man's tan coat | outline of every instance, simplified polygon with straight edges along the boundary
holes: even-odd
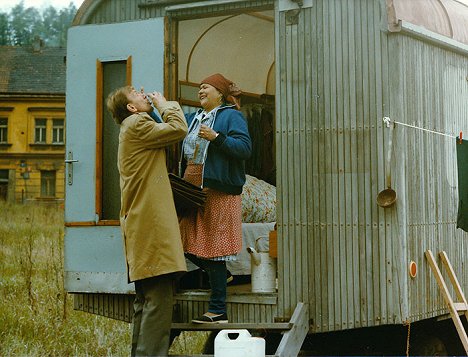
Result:
[[[120,222],[123,234],[129,281],[133,281],[175,272],[186,271],[186,267],[180,235],[179,226],[166,166],[166,159],[165,148],[182,140],[188,131],[183,112],[177,102],[167,102],[158,109],[162,115],[164,123],[157,123],[146,113],[139,113],[129,116],[122,122],[119,135],[118,166],[120,174],[121,200]]]

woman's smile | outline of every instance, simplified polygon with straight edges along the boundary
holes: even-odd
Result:
[[[221,104],[222,104],[222,96],[220,92],[213,86],[204,83],[200,87],[198,94],[198,96],[201,106],[208,112],[215,108]]]

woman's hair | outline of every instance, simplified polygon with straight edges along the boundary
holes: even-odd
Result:
[[[133,89],[131,86],[125,86],[116,89],[108,95],[106,102],[107,107],[117,124],[121,124],[125,118],[126,118],[133,113],[128,111],[127,106],[129,102],[128,96]]]

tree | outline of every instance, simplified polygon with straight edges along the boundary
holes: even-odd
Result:
[[[77,9],[71,1],[67,8],[58,10],[51,5],[42,11],[42,15],[36,8],[31,7],[25,8],[23,0],[19,4],[12,8],[9,14],[5,13],[0,13],[0,45],[12,45],[16,46],[29,45],[33,42],[34,38],[38,36],[43,39],[45,44],[51,47],[62,46],[66,46],[67,31],[70,26],[77,11]]]
[[[38,28],[40,28],[41,22],[41,18],[40,14],[37,9],[31,7],[27,8],[24,7],[24,3],[22,0],[19,4],[12,8],[10,16],[11,17],[10,22],[12,37],[12,45],[26,45],[31,44],[34,36],[38,34]]]
[[[7,13],[4,13],[0,12],[0,45],[6,45],[10,43],[10,33]]]

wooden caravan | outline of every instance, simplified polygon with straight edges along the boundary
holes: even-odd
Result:
[[[163,91],[168,98],[179,100],[187,111],[195,107],[198,82],[210,73],[220,72],[235,80],[246,93],[242,103],[272,109],[274,138],[268,150],[259,150],[261,163],[271,157],[276,174],[259,177],[276,185],[277,211],[278,290],[273,293],[253,293],[233,288],[228,297],[230,318],[236,323],[272,323],[289,321],[300,302],[307,308],[309,333],[327,332],[388,325],[399,326],[446,315],[448,311],[423,253],[427,250],[447,252],[463,290],[468,291],[468,271],[462,267],[467,258],[466,233],[456,228],[458,191],[455,137],[461,131],[468,132],[468,72],[468,8],[462,1],[352,0],[215,0],[211,1],[167,0],[85,0],[69,32],[67,60],[67,160],[65,263],[66,289],[75,295],[75,308],[129,321],[133,286],[126,283],[125,266],[118,222],[119,198],[118,175],[115,163],[118,129],[104,108],[104,98],[113,88],[127,83]],[[207,292],[184,291],[177,294],[178,323],[185,323],[206,308]],[[377,196],[387,185],[389,175],[397,202],[386,208],[377,205]],[[393,140],[383,118],[388,117],[393,126]],[[410,276],[410,261],[418,273]],[[176,155],[168,164],[175,167]]]

